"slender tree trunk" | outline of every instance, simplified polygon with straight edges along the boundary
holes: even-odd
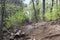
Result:
[[[34,12],[34,18],[37,23],[37,18],[36,11],[34,3],[34,0],[32,0]]]
[[[43,21],[45,21],[45,16],[44,18],[45,12],[45,0],[43,0],[43,14],[42,12]]]
[[[56,6],[58,10],[58,0],[56,0]]]
[[[51,20],[49,21],[52,21],[52,13],[54,4],[54,0],[50,0],[52,1],[50,10],[51,16]]]
[[[36,0],[36,5],[38,8],[39,3],[39,0]],[[37,7],[36,12],[38,15],[40,10],[39,7],[38,9]]]
[[[22,0],[20,1],[21,5],[20,3],[21,7],[21,10],[23,10],[23,1]]]
[[[5,11],[5,0],[1,0],[1,21],[0,32],[0,40],[3,40],[3,31],[4,23]]]
[[[36,8],[37,6],[36,11],[37,17],[37,21],[39,21],[40,17],[39,19],[40,8],[38,7],[39,5],[39,0],[36,0]]]
[[[60,0],[59,1],[59,7],[60,5]]]
[[[51,7],[50,12],[52,12],[54,3],[54,0],[52,0],[52,3]]]

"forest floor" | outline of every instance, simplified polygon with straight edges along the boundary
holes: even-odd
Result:
[[[15,28],[15,29],[10,29],[10,31],[12,30],[12,32],[10,32],[10,36],[9,33],[4,33],[4,36],[6,36],[4,37],[4,40],[60,40],[60,19],[58,19],[53,21],[50,21],[50,22],[40,22],[41,23],[29,24],[29,25],[22,26],[21,28],[19,28],[19,29],[18,28],[17,29]],[[13,34],[15,34],[18,33],[19,35],[18,35],[18,38],[16,37],[16,35]],[[18,31],[16,31],[18,29]],[[19,31],[19,30],[21,30]],[[15,31],[16,31],[16,32]],[[21,32],[20,31],[21,31]]]

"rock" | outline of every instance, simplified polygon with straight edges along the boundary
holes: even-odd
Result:
[[[19,31],[15,33],[14,38],[20,38],[21,32],[21,30],[17,30]]]

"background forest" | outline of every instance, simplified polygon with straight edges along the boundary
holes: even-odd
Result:
[[[35,22],[48,21],[56,20],[56,19],[60,18],[60,0],[30,0],[30,3],[28,4],[24,3],[25,0],[6,0],[5,3],[5,12],[6,10],[5,15],[4,21],[5,19],[6,24],[5,24],[7,28],[14,26],[17,26],[21,24],[25,24],[24,23],[29,21],[30,22]],[[4,4],[4,3],[3,2],[3,4]],[[0,7],[1,7],[1,6],[0,5]]]
[[[6,29],[13,27],[19,27],[23,25],[35,23],[46,21],[52,21],[60,18],[60,0],[28,0],[26,1],[29,1],[29,3],[25,3],[26,0],[6,0],[0,0],[0,22],[2,18],[2,22],[4,26],[2,27],[8,28]]]
[[[60,0],[30,0],[30,3],[29,4],[24,3],[25,2],[25,0],[7,0],[5,1],[5,14],[4,14],[4,22],[5,22],[5,25],[6,27],[9,28],[9,27],[19,26],[26,23],[27,22],[27,23],[30,22],[31,23],[33,22],[33,23],[36,23],[36,22],[41,22],[41,21],[52,21],[52,20],[56,20],[57,19],[60,18]],[[1,6],[0,6],[0,12],[1,12]],[[2,5],[1,3],[0,5]],[[3,4],[4,4],[4,3]],[[0,14],[1,14],[1,13]]]

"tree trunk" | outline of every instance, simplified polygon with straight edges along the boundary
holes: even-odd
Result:
[[[32,0],[34,12],[34,18],[37,23],[37,18],[36,11],[34,3],[34,0]]]
[[[38,7],[39,3],[39,0],[36,0],[36,6]],[[38,14],[39,16],[39,13],[40,9],[38,8],[36,10],[37,15]]]
[[[42,18],[44,22],[45,20],[45,16],[44,18],[45,10],[45,0],[43,0],[43,9]]]
[[[5,12],[5,0],[1,0],[1,21],[0,32],[0,40],[3,40],[3,28],[5,25],[4,24]]]
[[[39,5],[39,0],[36,0],[36,12],[37,16],[37,20],[38,22],[40,18],[39,17],[40,10]]]
[[[60,0],[59,1],[59,7],[60,5]]]
[[[56,0],[56,6],[58,10],[58,0]]]
[[[54,0],[52,0],[52,3],[51,7],[50,12],[52,12],[54,3]]]

